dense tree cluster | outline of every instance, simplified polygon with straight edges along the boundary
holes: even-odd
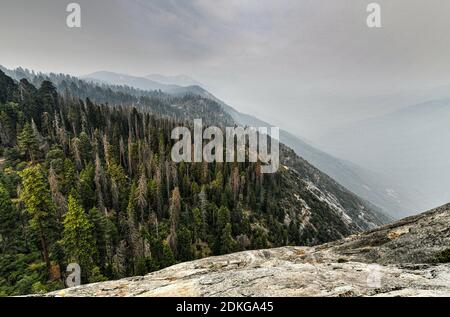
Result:
[[[143,274],[169,266],[177,262],[253,248],[262,248],[272,245],[284,245],[299,238],[289,238],[289,227],[283,223],[285,216],[277,204],[280,197],[281,179],[279,174],[261,175],[259,163],[172,163],[170,153],[174,140],[170,140],[171,130],[180,124],[175,118],[138,110],[134,107],[110,106],[76,98],[69,93],[60,95],[50,81],[43,81],[38,89],[25,79],[17,83],[0,73],[0,295],[21,294],[47,291],[63,287],[65,269],[69,263],[77,262],[82,267],[82,283],[93,282]],[[298,229],[291,228],[291,234],[298,237]]]
[[[0,65],[0,71],[2,71],[12,78],[18,81],[26,82],[36,87],[40,87],[45,82],[52,82],[59,93],[65,97],[74,96],[85,101],[88,97],[93,102],[99,104],[104,104],[128,106],[135,107],[138,111],[153,114],[159,117],[169,117],[178,121],[191,121],[195,119],[202,118],[205,124],[222,126],[232,126],[234,122],[230,115],[225,112],[215,100],[201,95],[207,92],[201,91],[199,94],[194,87],[192,91],[188,89],[183,93],[165,93],[161,91],[146,91],[126,86],[108,85],[103,83],[86,81],[77,78],[66,74],[58,74],[52,73],[48,74],[38,73],[26,69],[18,68],[14,70],[8,70]]]

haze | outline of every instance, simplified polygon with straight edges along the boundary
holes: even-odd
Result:
[[[428,175],[449,179],[450,169],[443,163],[450,155],[445,144],[434,139],[434,152],[428,152],[426,162],[410,162],[417,155],[408,149],[419,148],[422,143],[409,147],[401,137],[396,142],[404,145],[408,150],[400,153],[391,150],[391,160],[383,161],[385,149],[376,129],[372,131],[371,144],[366,145],[364,155],[355,155],[367,140],[343,139],[335,135],[348,135],[347,127],[366,119],[386,115],[415,104],[449,97],[450,51],[450,2],[445,0],[379,0],[382,10],[382,29],[369,29],[366,24],[366,6],[372,1],[350,0],[283,0],[279,1],[259,0],[193,0],[149,0],[77,0],[82,9],[82,28],[72,29],[65,26],[67,1],[53,0],[28,1],[22,0],[0,0],[0,64],[10,68],[19,66],[46,72],[59,72],[82,75],[102,70],[139,76],[151,74],[177,75],[186,74],[198,81],[218,97],[242,112],[251,114],[281,127],[331,153],[356,162],[379,173],[392,161],[398,166],[407,160],[409,168],[396,178],[420,188],[421,179],[404,178],[418,168],[435,168]],[[429,184],[430,205],[450,199],[440,187],[450,185],[442,180],[437,182],[441,191]],[[437,171],[433,159],[434,153],[442,158]],[[384,131],[383,122],[375,126]]]

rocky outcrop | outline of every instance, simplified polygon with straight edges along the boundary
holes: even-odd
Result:
[[[283,296],[450,296],[450,264],[433,264],[436,255],[450,246],[450,205],[446,205],[434,210],[361,234],[354,235],[342,240],[315,247],[286,247],[267,250],[249,251],[183,263],[144,276],[82,286],[51,293],[45,296]]]

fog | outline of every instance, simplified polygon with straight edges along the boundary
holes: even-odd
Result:
[[[351,138],[354,128],[346,128],[367,119],[386,115],[418,103],[450,97],[449,81],[450,67],[450,21],[448,17],[450,2],[443,0],[378,0],[381,7],[382,28],[368,28],[366,6],[372,1],[350,0],[283,0],[279,1],[259,0],[195,0],[191,1],[179,0],[114,0],[78,1],[82,10],[82,27],[72,29],[65,26],[67,2],[56,0],[25,1],[21,0],[0,0],[0,64],[9,67],[20,66],[37,70],[59,72],[81,75],[103,70],[139,76],[154,74],[174,75],[185,74],[204,84],[216,96],[242,112],[249,113],[283,128],[334,154],[380,172],[398,170],[413,153],[393,151],[393,145],[380,141],[381,136],[374,127],[370,139]],[[395,177],[404,178],[422,165],[417,162]],[[391,154],[389,161],[379,154],[374,164],[374,153],[387,153]],[[419,139],[426,144],[414,142],[414,149],[423,144],[426,152],[427,137]],[[363,145],[371,149],[363,155],[356,155]],[[433,155],[428,155],[425,165],[433,165]],[[408,137],[396,139],[407,147]],[[433,172],[422,177],[441,176]],[[430,197],[431,204],[442,200]],[[442,195],[434,190],[427,195]],[[438,168],[450,170],[445,163]],[[440,135],[430,134],[433,139]]]

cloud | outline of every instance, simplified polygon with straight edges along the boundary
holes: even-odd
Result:
[[[58,71],[79,74],[107,70],[137,75],[159,72],[169,74],[186,73],[213,87],[216,94],[241,110],[258,113],[264,118],[286,123],[295,129],[299,126],[295,114],[300,112],[305,119],[303,125],[317,130],[318,122],[323,125],[323,116],[332,111],[346,109],[349,99],[364,95],[384,94],[391,90],[447,83],[450,70],[450,21],[446,12],[450,12],[450,2],[441,0],[395,0],[378,0],[382,8],[383,29],[373,30],[366,27],[366,2],[358,0],[151,0],[78,0],[82,8],[82,29],[70,31],[65,25],[65,3],[58,0],[27,1],[23,0],[3,0],[0,12],[0,62],[9,66],[24,66],[41,70]]]

